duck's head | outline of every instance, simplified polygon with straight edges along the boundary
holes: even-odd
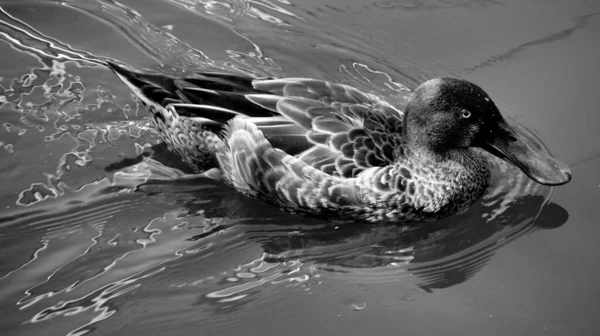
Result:
[[[495,104],[484,90],[474,84],[464,80],[449,78],[437,78],[425,82],[418,87],[406,108],[404,123],[405,138],[411,148],[441,155],[449,153],[453,150],[471,147],[479,147],[502,159],[511,163],[518,167],[533,180],[543,185],[560,185],[569,182],[571,178],[570,169],[563,163],[553,158],[544,148],[543,144],[524,129],[505,120]]]

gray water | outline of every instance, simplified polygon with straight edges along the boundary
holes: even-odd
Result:
[[[344,0],[229,0],[29,1],[0,1],[0,297],[1,335],[141,335],[146,334],[242,335],[595,335],[600,332],[599,287],[600,144],[598,103],[600,2],[592,1]],[[469,211],[423,227],[340,225],[288,214],[263,203],[243,197],[213,180],[181,180],[188,168],[164,147],[146,121],[147,111],[102,63],[114,59],[141,70],[176,75],[205,70],[229,71],[257,76],[310,77],[346,83],[399,104],[425,79],[441,76],[461,77],[484,87],[505,114],[534,130],[557,157],[571,166],[574,178],[568,185],[552,188],[536,185],[512,167],[500,166],[488,191]]]

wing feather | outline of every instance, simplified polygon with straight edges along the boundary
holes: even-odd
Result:
[[[313,130],[328,133],[345,133],[349,132],[352,128],[352,126],[345,123],[341,120],[323,116],[320,116],[312,120],[312,126]]]
[[[294,98],[283,98],[278,101],[276,106],[278,112],[293,121],[302,126],[308,130],[312,129],[312,119],[308,112],[311,107],[324,107],[324,104],[318,101],[314,100]]]

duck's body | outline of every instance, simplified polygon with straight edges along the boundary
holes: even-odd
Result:
[[[402,112],[379,98],[345,85],[304,78],[264,79],[222,74],[199,74],[193,77],[175,79],[158,75],[142,75],[113,64],[109,64],[118,76],[132,89],[151,113],[151,121],[171,150],[177,153],[198,172],[216,168],[220,170],[222,180],[243,193],[260,198],[287,210],[321,217],[370,221],[419,221],[444,217],[466,208],[483,193],[489,182],[490,170],[486,155],[474,146],[482,129],[501,118],[494,104],[480,88],[468,82],[452,79],[431,80],[420,86],[408,107],[412,111],[408,120]],[[488,116],[475,124],[462,124],[466,109],[488,109]],[[462,111],[462,116],[445,113],[436,110]],[[446,99],[446,94],[455,94],[457,99]]]

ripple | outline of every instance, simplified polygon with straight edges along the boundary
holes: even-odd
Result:
[[[184,256],[208,253],[212,243],[187,239],[196,231],[205,230],[213,221],[207,221],[201,216],[181,216],[181,211],[173,208],[172,204],[155,197],[148,198],[144,193],[125,193],[103,192],[105,185],[88,186],[96,192],[79,194],[83,201],[88,193],[94,195],[84,203],[77,203],[47,210],[39,208],[28,213],[0,218],[2,245],[11,247],[2,250],[2,271],[0,297],[16,301],[21,316],[35,308],[37,312],[26,321],[35,324],[57,318],[70,318],[81,315],[80,324],[73,332],[78,333],[116,313],[111,306],[112,301],[137,289],[145,279],[156,276],[168,264]],[[14,241],[23,239],[32,243],[15,245]],[[18,298],[19,291],[25,292],[23,296]],[[27,259],[28,250],[34,252]]]
[[[53,59],[61,62],[72,61],[82,65],[99,64],[99,58],[85,51],[77,50],[66,44],[41,33],[26,23],[10,15],[0,6],[0,37],[18,50],[35,55],[41,59]]]
[[[374,2],[374,5],[380,8],[388,10],[397,8],[406,11],[425,11],[450,8],[465,8],[469,9],[480,8],[487,8],[491,6],[505,6],[505,4],[497,0],[412,0],[399,2],[388,0]]]
[[[292,19],[303,21],[305,20],[282,5],[290,7],[292,3],[286,0],[276,0],[272,1],[266,0],[229,0],[225,1],[203,0],[167,0],[168,2],[190,11],[203,15],[228,21],[232,21],[245,16],[281,26],[291,26],[287,19]]]

